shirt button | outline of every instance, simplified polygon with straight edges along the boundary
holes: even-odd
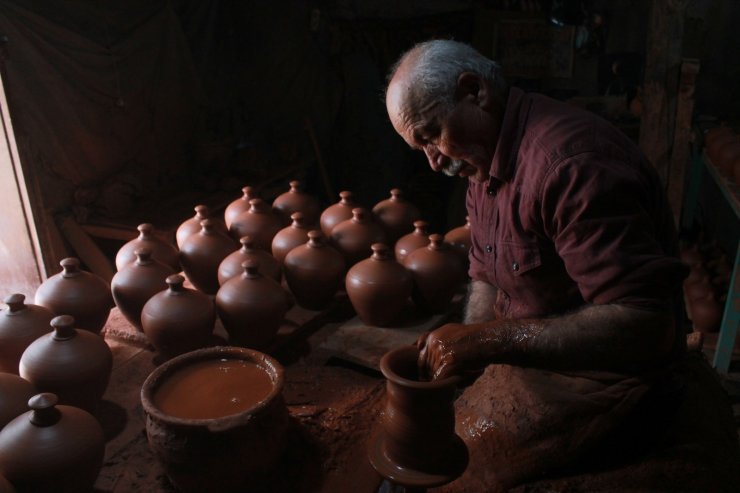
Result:
[[[487,253],[491,253],[493,251],[493,247],[491,245],[487,245],[486,244],[485,249]]]
[[[495,196],[496,192],[495,188],[493,187],[488,187],[487,192],[488,195],[491,196]]]
[[[516,262],[515,261],[512,265],[512,268],[515,272],[519,270],[519,264]]]

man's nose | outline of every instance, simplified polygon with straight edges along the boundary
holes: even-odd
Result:
[[[436,172],[437,172],[443,169],[447,163],[449,159],[448,157],[441,153],[437,147],[429,145],[424,148],[425,153],[431,168]]]

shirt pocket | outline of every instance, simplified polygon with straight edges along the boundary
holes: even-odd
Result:
[[[542,257],[540,249],[537,243],[511,242],[500,242],[500,251],[497,261],[498,267],[503,274],[518,277],[542,265]]]

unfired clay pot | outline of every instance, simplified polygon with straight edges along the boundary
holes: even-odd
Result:
[[[345,272],[345,264],[343,256],[327,242],[322,232],[318,230],[308,232],[309,239],[308,243],[292,249],[285,258],[284,264],[285,276],[288,286],[295,297],[297,304],[305,308],[316,310],[324,309],[330,305],[344,278]]]
[[[295,180],[289,182],[290,189],[274,199],[272,206],[280,215],[284,224],[290,224],[291,220],[290,217],[295,212],[301,212],[304,216],[305,223],[310,226],[318,225],[319,219],[321,212],[320,204],[316,198],[304,192],[302,185],[299,181]]]
[[[250,208],[233,219],[229,230],[232,238],[240,238],[244,236],[250,236],[256,247],[264,250],[270,252],[273,238],[283,227],[282,219],[275,213],[269,205],[260,198],[250,200]]]
[[[402,236],[413,231],[413,223],[421,218],[421,214],[418,208],[413,204],[404,198],[403,193],[400,189],[395,188],[391,190],[391,197],[379,202],[373,207],[372,211],[382,225],[386,233],[388,245],[394,245],[397,240]]]
[[[284,380],[284,369],[276,360],[262,353],[248,349],[233,347],[214,347],[191,352],[166,362],[151,373],[142,386],[141,399],[146,416],[146,431],[150,447],[179,491],[196,493],[215,492],[270,491],[270,485],[265,483],[267,475],[276,467],[285,448],[289,419],[282,395]],[[197,411],[193,407],[202,404],[209,404],[208,414],[223,416],[211,418],[183,418],[172,415]],[[251,371],[244,376],[239,372],[218,370],[221,363],[242,364],[252,370],[258,369],[261,375]],[[178,396],[183,397],[169,413],[161,409]],[[243,407],[234,414],[234,401]],[[250,393],[259,390],[259,395]]]
[[[214,220],[209,219],[203,221],[201,225],[201,231],[187,238],[181,249],[181,261],[185,275],[196,288],[205,293],[213,295],[217,292],[219,287],[218,276],[218,270],[221,263],[227,256],[238,249],[231,237],[219,231]]]
[[[388,326],[396,322],[412,291],[412,279],[408,271],[400,264],[394,260],[388,247],[383,244],[376,243],[372,245],[373,253],[371,257],[358,263],[348,271],[345,283],[348,296],[359,317],[365,324],[379,326]]]
[[[340,201],[330,206],[323,211],[320,217],[320,226],[322,231],[327,238],[331,236],[331,232],[336,225],[343,221],[353,217],[352,210],[360,205],[353,200],[352,192],[348,191],[343,191],[339,193]]]
[[[469,216],[466,216],[466,224],[452,229],[444,235],[444,241],[451,245],[464,261],[464,265],[467,265],[469,261],[468,255],[472,244],[470,228],[470,221]]]
[[[52,392],[57,394],[60,403],[78,407],[94,414],[108,385],[112,369],[112,352],[104,340],[86,331],[74,329],[74,318],[66,314],[55,318],[50,322],[55,331],[39,338],[30,345],[22,355],[19,366],[19,375],[29,381],[41,392]]]
[[[54,315],[50,310],[42,306],[24,303],[25,295],[18,293],[14,293],[4,299],[4,303],[9,307],[0,312],[0,372],[18,374],[18,364],[22,354],[28,346],[39,337],[50,332],[50,322]]]
[[[289,226],[280,230],[273,239],[272,244],[272,256],[282,264],[286,255],[294,248],[307,242],[310,228],[304,217],[303,213],[299,212],[291,213],[292,224]]]
[[[225,223],[227,228],[229,229],[234,219],[242,213],[250,209],[250,200],[259,197],[253,187],[245,186],[242,190],[243,195],[239,198],[231,202],[226,208],[224,214]]]
[[[76,407],[57,404],[57,396],[52,393],[42,393],[31,397],[26,408],[30,410],[13,419],[0,433],[0,470],[19,492],[48,493],[70,493],[91,492],[102,465],[105,445],[103,430],[97,420],[89,413]]]
[[[34,385],[29,382],[15,373],[0,372],[0,429],[16,417],[28,410],[27,404],[29,399],[38,392]]]
[[[414,221],[414,231],[399,238],[394,247],[395,257],[399,263],[403,263],[404,260],[410,252],[428,245],[429,241],[428,222],[420,220],[418,221]]]
[[[104,327],[114,303],[109,284],[98,275],[81,270],[78,258],[70,257],[60,261],[63,271],[50,277],[40,285],[35,295],[35,303],[47,308],[56,315],[69,315],[74,316],[76,327],[98,334]]]
[[[228,232],[224,223],[221,221],[211,216],[210,209],[205,205],[197,205],[194,209],[196,214],[182,223],[178,228],[176,232],[176,243],[179,249],[181,248],[184,242],[190,235],[198,233],[202,229],[201,222],[207,219],[213,219],[215,229],[225,234]]]
[[[222,285],[234,276],[241,275],[244,271],[242,264],[244,261],[253,260],[257,262],[260,272],[264,275],[280,282],[282,277],[282,268],[280,263],[269,253],[261,249],[256,248],[250,236],[243,236],[240,240],[242,248],[232,253],[223,260],[220,265],[218,271],[218,276],[219,284]]]
[[[374,220],[372,215],[364,208],[359,207],[352,210],[353,214],[352,219],[342,221],[333,228],[331,236],[331,243],[343,254],[347,266],[350,267],[360,261],[369,257],[371,253],[371,245],[375,243],[384,243],[386,236],[383,228],[379,223]]]
[[[117,270],[121,270],[126,264],[136,261],[135,250],[144,247],[149,248],[152,252],[152,257],[169,266],[178,272],[180,268],[179,255],[177,250],[174,246],[158,237],[152,224],[146,223],[138,225],[139,236],[129,241],[120,248],[115,258],[115,262]]]
[[[443,235],[434,234],[429,237],[430,242],[428,246],[414,250],[407,256],[403,262],[404,267],[411,273],[414,285],[412,294],[412,298],[417,307],[426,312],[438,313],[444,311],[449,307],[453,297],[465,280],[465,268],[458,254],[454,252],[450,246],[444,242]]]

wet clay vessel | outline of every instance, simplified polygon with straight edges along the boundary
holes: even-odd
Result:
[[[8,307],[0,312],[0,372],[18,374],[18,364],[22,354],[28,346],[39,337],[51,331],[50,322],[54,315],[50,310],[42,306],[24,303],[25,295],[19,293],[15,293],[8,296],[3,300]]]
[[[229,229],[231,236],[236,239],[246,236],[250,236],[256,247],[264,250],[270,252],[273,238],[284,226],[281,218],[272,209],[269,204],[258,198],[250,200],[250,208],[239,215],[233,220]]]
[[[308,234],[310,227],[304,217],[303,213],[299,212],[295,212],[290,216],[293,223],[289,226],[280,230],[273,239],[272,244],[272,256],[282,264],[286,255],[294,248],[307,242],[308,240]]]
[[[266,476],[276,467],[285,448],[289,418],[282,395],[284,371],[281,365],[271,357],[253,350],[234,347],[215,347],[191,352],[168,361],[152,372],[143,384],[141,395],[142,405],[146,415],[146,431],[150,447],[159,461],[163,464],[167,475],[179,491],[198,493],[210,491],[219,492],[270,491]],[[161,409],[166,402],[165,387],[179,376],[179,386],[193,385],[193,391],[184,393],[197,401],[216,401],[217,412],[223,405],[223,416],[210,418],[189,418],[177,417]],[[239,396],[240,404],[244,403],[248,406],[235,413],[229,401],[224,401],[235,386],[242,392],[254,387],[253,377],[248,375],[240,382],[238,373],[219,371],[213,374],[213,362],[233,362],[253,366],[263,372],[259,380],[260,388],[266,382],[267,386],[257,399]],[[189,407],[196,404],[183,399],[182,405]],[[175,408],[179,415],[182,409]]]
[[[391,197],[379,202],[373,207],[372,211],[382,225],[386,233],[388,245],[393,245],[402,236],[413,231],[413,223],[421,218],[421,214],[418,208],[413,204],[404,198],[402,190],[397,188],[390,190]]]
[[[420,221],[414,221],[414,231],[399,238],[395,245],[394,249],[395,257],[398,262],[402,263],[409,253],[419,248],[426,247],[429,243],[428,223],[425,221],[418,220]]]
[[[152,257],[178,271],[180,270],[179,255],[177,249],[169,243],[161,239],[155,234],[155,230],[153,225],[148,223],[143,223],[138,226],[139,236],[129,241],[120,248],[115,258],[115,262],[117,270],[121,270],[125,265],[136,260],[135,250],[144,247],[151,249]]]
[[[282,218],[283,224],[290,224],[291,220],[291,215],[296,212],[301,212],[304,216],[305,223],[310,226],[318,225],[319,219],[321,212],[320,204],[316,198],[304,192],[301,182],[294,180],[289,183],[290,189],[282,194],[275,198],[272,204],[273,209],[277,211]]]
[[[466,224],[452,229],[445,234],[444,241],[452,246],[452,247],[460,256],[466,266],[468,265],[469,260],[468,256],[472,243],[470,229],[470,220],[469,216],[466,216]]]
[[[320,228],[326,237],[330,237],[334,226],[345,220],[353,218],[352,210],[360,205],[353,200],[352,192],[348,191],[343,191],[339,193],[340,201],[330,206],[323,211],[320,217]]]
[[[190,236],[197,233],[201,230],[201,221],[208,219],[212,219],[214,222],[215,229],[227,235],[227,228],[223,222],[211,216],[210,209],[205,205],[197,205],[194,209],[196,214],[182,223],[181,224],[176,231],[176,243],[179,249],[181,248],[185,240]]]
[[[430,245],[414,250],[403,260],[403,265],[411,274],[414,284],[412,298],[417,307],[428,313],[436,313],[445,311],[450,305],[453,297],[465,280],[465,268],[458,254],[443,240],[443,236],[438,234],[429,235]]]
[[[219,289],[218,270],[221,263],[227,256],[238,249],[231,237],[219,231],[214,220],[208,219],[201,222],[201,231],[187,238],[180,251],[182,267],[186,276],[195,287],[204,293],[214,295]]]
[[[0,372],[0,429],[16,417],[28,410],[27,404],[29,399],[38,392],[34,385],[29,382],[25,379],[13,373]]]
[[[56,395],[52,393],[42,393],[32,397],[25,408],[30,410],[13,419],[0,433],[0,470],[19,492],[50,493],[70,493],[91,492],[102,465],[105,444],[103,431],[97,420],[89,413],[76,407],[58,404]]]
[[[219,266],[218,273],[218,280],[220,285],[222,285],[234,276],[241,275],[244,271],[242,264],[244,261],[253,260],[257,262],[260,272],[280,283],[282,276],[282,268],[279,262],[269,253],[263,250],[256,248],[250,236],[245,236],[240,239],[242,247],[225,258]]]
[[[286,255],[284,263],[285,277],[289,288],[295,297],[297,304],[305,308],[316,310],[324,309],[330,305],[344,278],[345,272],[345,264],[343,256],[338,251],[328,244],[324,235],[319,229],[308,232],[309,242],[293,249]]]
[[[231,202],[226,208],[224,214],[225,224],[227,228],[230,228],[234,219],[244,212],[250,209],[250,200],[252,199],[259,198],[254,188],[249,186],[246,186],[241,189],[243,195],[239,198]]]
[[[63,271],[50,277],[40,285],[35,295],[35,303],[47,308],[56,315],[70,315],[74,317],[77,328],[83,329],[98,334],[104,327],[114,303],[108,282],[95,274],[81,270],[78,258],[70,257],[60,261]]]
[[[350,267],[362,260],[368,258],[371,253],[371,245],[375,243],[384,243],[386,236],[384,230],[381,225],[374,220],[372,216],[366,209],[360,207],[352,210],[353,218],[341,222],[333,228],[331,236],[331,243],[343,254],[347,266]]]

